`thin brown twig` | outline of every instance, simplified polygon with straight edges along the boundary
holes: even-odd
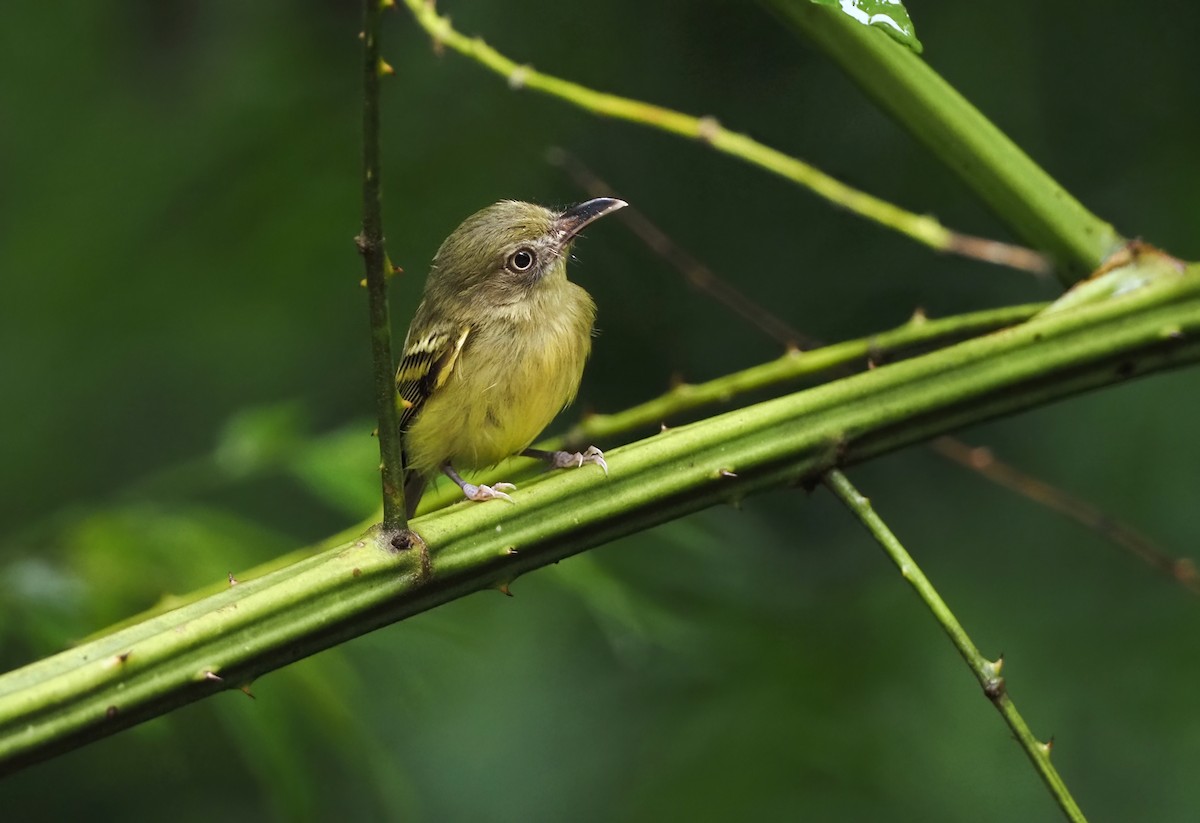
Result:
[[[996,458],[988,447],[972,447],[953,437],[944,436],[932,440],[929,445],[935,452],[1026,498],[1053,510],[1102,535],[1141,559],[1152,567],[1169,575],[1190,591],[1200,594],[1200,576],[1192,559],[1173,557],[1159,548],[1147,537],[1132,527],[1107,515],[1094,504],[1032,476]]]
[[[637,208],[630,205],[615,214],[648,247],[680,272],[691,286],[712,298],[790,350],[817,348],[822,343],[804,334],[747,296],[733,285],[715,275],[707,266],[677,244],[663,231]],[[563,169],[578,187],[592,196],[612,196],[612,187],[572,154],[561,148],[555,147],[548,152],[547,158],[551,164]]]
[[[997,460],[988,448],[973,446],[955,437],[944,435],[927,444],[936,454],[974,471],[983,477],[1038,504],[1056,511],[1108,539],[1174,579],[1190,591],[1200,594],[1200,575],[1191,559],[1173,557],[1132,527],[1107,515],[1093,504]],[[618,213],[628,227],[654,252],[679,271],[690,284],[727,307],[760,331],[787,346],[805,340],[805,349],[821,346],[821,341],[801,333],[725,281],[675,242],[646,216],[631,206]],[[593,196],[617,195],[613,188],[576,157],[561,149],[552,149],[549,161],[564,170],[578,186]]]

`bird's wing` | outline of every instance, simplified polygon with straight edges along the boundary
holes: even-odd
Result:
[[[439,327],[408,342],[396,375],[396,385],[399,396],[400,420],[400,431],[405,431],[413,422],[428,398],[440,388],[451,375],[471,331],[471,327],[465,324],[460,326],[447,325]]]

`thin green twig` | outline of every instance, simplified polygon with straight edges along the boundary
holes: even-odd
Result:
[[[384,531],[389,534],[406,528],[403,476],[398,417],[395,403],[394,362],[392,353],[390,316],[387,289],[387,266],[382,225],[380,147],[380,102],[379,79],[384,67],[379,54],[381,0],[364,0],[363,47],[363,126],[362,145],[363,167],[363,203],[362,230],[356,239],[364,261],[372,343],[374,385],[380,449]]]
[[[440,16],[429,0],[404,0],[416,19],[438,46],[449,47],[507,79],[512,89],[526,88],[556,97],[597,115],[638,123],[702,142],[715,149],[772,172],[802,186],[833,203],[942,252],[958,254],[1043,275],[1050,272],[1050,264],[1041,254],[1024,248],[955,232],[941,225],[934,217],[919,215],[847,185],[804,162],[742,134],[728,130],[712,117],[697,117],[663,107],[591,89],[519,64],[498,52],[479,37],[469,37],[454,29],[448,17]]]
[[[872,507],[870,501],[858,491],[840,470],[834,468],[824,476],[823,482],[861,521],[912,586],[941,625],[981,685],[986,695],[1003,717],[1066,817],[1072,821],[1085,821],[1085,817],[1050,760],[1052,742],[1042,743],[1032,733],[1010,698],[1002,673],[1003,657],[991,662],[981,654],[955,616],[903,546]]]
[[[946,168],[959,176],[1021,239],[1055,258],[1055,273],[1066,286],[1084,277],[1126,242],[1111,225],[1090,212],[922,59],[876,29],[861,24],[826,6],[791,0],[762,0],[842,68],[878,105],[924,144]]]

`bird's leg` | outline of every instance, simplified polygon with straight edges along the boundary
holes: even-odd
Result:
[[[560,450],[550,451],[528,448],[520,453],[525,456],[545,461],[553,468],[580,468],[586,463],[592,463],[598,465],[607,476],[608,468],[602,452],[594,446],[589,446],[585,452],[569,452]]]
[[[515,503],[509,495],[504,492],[516,489],[512,483],[496,483],[491,486],[466,483],[448,461],[442,467],[442,471],[454,482],[460,487],[467,499],[474,501],[484,501],[494,499],[502,499]]]

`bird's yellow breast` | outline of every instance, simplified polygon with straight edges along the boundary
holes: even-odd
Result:
[[[486,467],[527,448],[575,395],[588,357],[595,307],[585,290],[564,280],[547,299],[536,299],[471,329],[446,381],[433,393],[405,435],[405,446],[410,468],[428,474],[448,462],[462,469]]]

